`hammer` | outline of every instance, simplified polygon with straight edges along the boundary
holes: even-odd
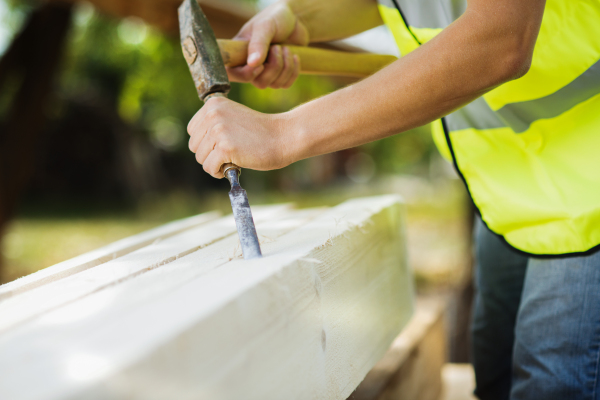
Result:
[[[246,64],[248,49],[248,42],[235,40],[217,40],[208,21],[196,0],[185,0],[179,8],[179,15],[181,42],[183,53],[187,62],[199,96],[203,102],[212,97],[225,97],[231,88],[225,66],[235,67]],[[370,75],[397,59],[393,56],[349,53],[338,51],[297,46],[285,45],[294,54],[298,55],[301,61],[301,74],[336,75],[340,76],[363,77]],[[221,168],[225,177],[229,180],[231,187],[229,195],[243,253],[245,259],[258,258],[262,255],[246,191],[239,185],[240,168],[233,164],[225,164]]]

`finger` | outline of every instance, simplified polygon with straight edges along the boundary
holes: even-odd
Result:
[[[293,84],[297,79],[299,75],[301,66],[300,63],[300,59],[298,55],[294,55],[293,57],[294,63],[292,74],[289,79],[286,83],[282,85],[282,88],[288,88],[292,86]]]
[[[264,71],[253,80],[253,84],[258,87],[263,89],[267,87],[276,80],[279,75],[280,75],[283,68],[283,58],[282,53],[281,46],[276,45],[271,48]]]
[[[193,153],[197,153],[197,150],[199,145],[206,134],[205,132],[201,134],[196,133],[192,135],[191,136],[188,142],[188,146],[189,150]]]
[[[233,40],[237,40],[244,39],[248,41],[249,41],[250,37],[251,39],[253,26],[255,22],[254,20],[250,20],[244,24],[240,30],[233,39]]]
[[[203,139],[199,143],[196,150],[196,159],[198,163],[204,165],[205,161],[208,156],[215,148],[216,142],[212,134],[214,129],[220,129],[220,125],[215,125],[205,134]]]
[[[220,97],[210,97],[192,119],[188,126],[188,133],[191,137],[188,146],[192,152],[196,153],[199,145],[205,137],[211,128],[218,120],[216,117],[218,110],[218,103],[222,101],[228,102],[228,99]]]
[[[192,134],[188,144],[188,146],[191,152],[196,153],[198,152],[199,147],[204,139],[205,139],[208,133],[208,129],[201,127],[200,127]]]
[[[222,165],[228,162],[225,158],[222,152],[216,149],[211,151],[205,161],[203,165],[203,169],[209,174],[215,178],[220,179],[224,177],[221,171]]]
[[[210,153],[214,151],[215,146],[214,144],[211,146],[207,145],[205,146],[201,146],[198,148],[198,152],[196,154],[196,159],[197,163],[204,166],[208,157]]]
[[[300,23],[300,21],[296,19],[296,23],[294,29],[286,41],[286,43],[297,44],[297,45],[306,46],[310,43],[310,39],[308,30],[304,24]]]
[[[292,75],[294,71],[294,56],[288,47],[282,47],[282,55],[283,65],[282,70],[280,74],[270,86],[274,88],[281,88],[285,84],[286,84]]]
[[[227,67],[226,68],[230,81],[239,82],[251,82],[257,76],[264,71],[264,65],[260,65],[259,67],[252,67],[245,65],[245,66],[233,68]]]
[[[274,21],[271,19],[265,19],[265,20],[254,23],[252,27],[252,35],[249,42],[248,49],[248,55],[247,64],[252,67],[257,67],[265,62],[269,53],[269,48],[276,31],[276,27]]]
[[[187,131],[190,136],[193,135],[197,128],[203,121],[207,112],[209,111],[209,107],[205,104],[205,105],[201,107],[197,113],[192,118],[188,124],[187,129]]]

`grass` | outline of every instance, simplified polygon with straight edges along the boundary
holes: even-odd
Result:
[[[3,276],[3,281],[10,281],[24,275],[32,273],[40,269],[57,263],[123,238],[151,228],[158,224],[141,220],[113,219],[67,219],[41,218],[37,219],[19,218],[12,223],[3,242],[4,267]]]

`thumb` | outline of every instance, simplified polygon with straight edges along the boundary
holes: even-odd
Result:
[[[269,52],[270,45],[276,32],[276,28],[275,24],[271,19],[267,19],[254,24],[250,38],[248,49],[248,55],[247,64],[252,67],[256,67],[262,65],[265,61]]]

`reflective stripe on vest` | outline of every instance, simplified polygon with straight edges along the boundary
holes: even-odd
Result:
[[[547,0],[543,19],[529,72],[521,78],[504,84],[445,118],[445,130],[440,120],[433,124],[433,137],[442,154],[453,160],[487,226],[514,248],[530,255],[549,256],[577,255],[600,249],[600,0]],[[461,15],[467,7],[465,0],[379,0],[382,19],[390,29],[402,54],[406,54],[432,38]]]

